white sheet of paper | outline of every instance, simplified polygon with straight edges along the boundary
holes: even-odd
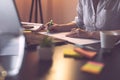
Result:
[[[32,27],[34,28],[26,29],[27,30],[36,30],[41,27],[42,27],[43,24],[41,23],[34,23],[26,22],[21,22],[21,23],[23,26]]]
[[[78,38],[74,38],[66,37],[66,34],[70,33],[68,32],[56,33],[52,33],[42,32],[38,32],[41,34],[50,36],[54,38],[56,38],[67,41],[74,44],[84,45],[89,44],[101,42],[99,40],[89,39]]]

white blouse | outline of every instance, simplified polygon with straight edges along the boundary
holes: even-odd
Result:
[[[75,18],[76,24],[80,27],[82,26],[83,27],[88,31],[92,31],[103,30],[107,30],[120,29],[120,0],[100,0],[97,6],[97,8],[96,12],[95,12],[93,4],[93,0],[79,0],[79,3],[77,7],[78,16]]]

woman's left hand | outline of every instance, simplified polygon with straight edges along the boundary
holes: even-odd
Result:
[[[99,40],[100,39],[100,35],[99,31],[88,32],[79,28],[75,28],[73,29],[72,29],[70,33],[66,35],[67,37],[80,38],[90,38],[88,39],[92,38],[90,39],[95,39]]]
[[[90,38],[90,36],[89,32],[86,31],[79,28],[73,28],[70,33],[66,35],[67,37],[80,38]]]

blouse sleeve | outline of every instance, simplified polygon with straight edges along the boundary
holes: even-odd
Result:
[[[82,0],[79,0],[79,2],[76,9],[78,14],[79,15],[75,17],[75,21],[78,27],[83,28],[84,23],[83,22],[83,10],[82,6],[83,8],[82,4]]]

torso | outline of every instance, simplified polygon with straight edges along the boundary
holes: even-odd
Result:
[[[93,4],[95,12],[97,11],[97,6],[99,2],[99,0],[93,0]]]
[[[78,14],[80,17],[80,19],[82,15],[83,17],[83,23],[86,30],[89,31],[103,30],[107,30],[120,29],[120,5],[119,7],[120,3],[120,0],[80,0],[81,4],[85,6],[82,6],[83,13],[82,11],[82,14],[84,15]],[[80,5],[78,9],[78,12],[81,7]],[[81,19],[78,20],[81,21]]]

